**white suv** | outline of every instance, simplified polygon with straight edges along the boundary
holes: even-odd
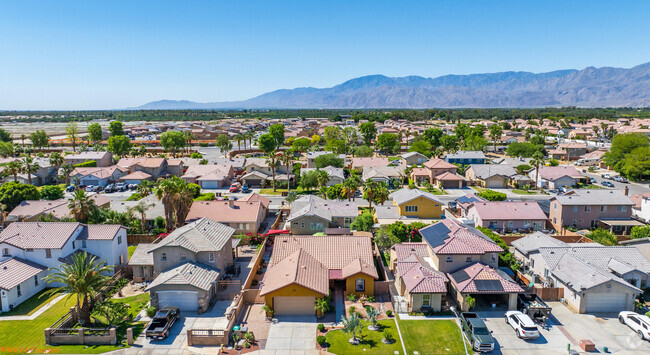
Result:
[[[621,323],[626,325],[636,332],[639,338],[645,340],[650,340],[650,317],[632,312],[628,311],[620,312],[618,318]]]
[[[540,334],[538,328],[529,316],[519,311],[510,311],[505,313],[505,322],[511,326],[515,331],[519,338],[528,339],[537,339]]]

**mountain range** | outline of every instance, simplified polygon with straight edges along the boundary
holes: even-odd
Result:
[[[151,102],[131,109],[288,109],[309,108],[322,109],[419,108],[520,108],[569,106],[588,107],[650,107],[650,62],[629,69],[609,67],[561,70],[544,73],[518,72],[514,71],[482,74],[460,75],[447,75],[434,78],[427,78],[418,76],[392,77],[377,75],[359,77],[329,88],[316,88],[310,87],[276,90],[242,101],[200,103],[184,100],[164,100]]]

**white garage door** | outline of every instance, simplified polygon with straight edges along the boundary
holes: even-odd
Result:
[[[505,184],[505,180],[496,178],[495,178],[488,180],[488,188],[502,188],[506,187]]]
[[[586,297],[586,302],[585,312],[591,313],[604,312],[618,312],[626,310],[627,295],[623,293],[588,293]]]
[[[158,299],[159,309],[168,306],[172,306],[179,307],[180,311],[185,311],[196,312],[198,308],[198,292],[190,291],[157,291]]]
[[[205,189],[216,189],[220,188],[220,183],[221,182],[212,180],[210,181],[203,181],[202,183],[202,187]]]
[[[282,297],[274,297],[273,302],[274,310],[276,315],[315,315],[315,297],[303,297],[286,296]]]

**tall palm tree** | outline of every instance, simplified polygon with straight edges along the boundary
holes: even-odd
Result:
[[[279,157],[279,160],[284,164],[286,169],[287,183],[287,191],[289,194],[290,190],[290,175],[292,163],[293,163],[295,159],[294,157],[294,153],[293,149],[288,149],[283,151]]]
[[[53,166],[54,166],[57,172],[58,172],[60,166],[64,164],[64,159],[62,155],[58,152],[54,152],[50,154],[49,159],[49,163]]]
[[[106,215],[102,224],[116,224],[125,226],[129,226],[134,218],[132,209],[129,209],[125,212],[118,212],[114,210],[109,209],[106,214]]]
[[[379,183],[373,195],[374,195],[373,198],[376,204],[380,204],[383,205],[385,201],[387,201],[388,197],[390,194],[390,192],[386,183],[382,182],[380,183]]]
[[[185,136],[186,143],[187,147],[187,152],[190,153],[193,139],[195,138],[193,134],[190,130],[184,132]]]
[[[94,199],[93,199],[82,190],[76,190],[68,201],[68,207],[72,216],[73,216],[75,220],[79,222],[86,223],[90,215],[98,208],[95,203]]]
[[[543,153],[539,151],[537,151],[533,154],[531,163],[535,164],[536,168],[536,174],[534,184],[536,190],[538,187],[538,182],[539,170],[540,164],[544,165],[545,161],[545,157]]]
[[[154,192],[156,196],[163,204],[165,212],[166,227],[168,232],[172,228],[177,228],[183,225],[193,202],[193,194],[188,186],[189,184],[178,176],[174,176],[170,178],[160,181],[160,182]]]
[[[149,180],[143,180],[137,187],[137,192],[143,197],[145,197],[152,193],[153,190],[155,186],[155,183]]]
[[[361,181],[357,174],[353,172],[351,172],[350,176],[344,180],[343,185],[342,192],[343,196],[347,196],[349,202],[352,197],[353,202],[356,199],[355,194],[357,190],[359,190],[360,184],[361,186]]]
[[[242,134],[236,134],[233,138],[236,142],[238,146],[238,150],[241,151],[241,143],[244,138]]]
[[[326,171],[322,170],[317,170],[318,175],[317,176],[318,185],[320,189],[321,189],[325,188],[330,179],[330,177],[328,173]]]
[[[23,159],[22,164],[22,171],[27,174],[28,178],[28,182],[31,186],[32,182],[32,174],[35,174],[40,168],[40,166],[36,163],[35,163],[33,158],[28,156]]]
[[[375,194],[379,187],[379,185],[376,181],[369,179],[363,184],[364,193],[363,197],[369,202],[369,210],[372,210],[372,204]]]
[[[21,134],[20,138],[22,143],[22,145],[23,151],[25,148],[25,141],[27,138],[28,137],[24,134]]]
[[[14,160],[6,164],[5,167],[4,172],[9,175],[13,175],[14,179],[14,181],[17,181],[17,175],[22,172],[22,165],[20,161],[18,161]]]
[[[74,165],[68,164],[63,164],[59,170],[59,174],[58,178],[61,179],[61,178],[65,181],[66,185],[70,185],[70,175],[75,169]]]
[[[141,226],[143,233],[146,229],[146,213],[150,208],[154,206],[154,204],[150,204],[145,202],[146,201],[141,201],[136,205],[134,206],[129,208],[128,211],[132,213],[139,213],[141,218],[140,223],[141,221]]]
[[[277,150],[275,150],[269,154],[266,160],[266,161],[270,168],[272,173],[272,178],[273,192],[277,191],[276,190],[276,181],[275,172],[277,165],[277,158],[278,160]]]
[[[105,275],[112,273],[113,267],[107,266],[105,262],[85,252],[72,254],[72,263],[63,263],[57,268],[50,269],[52,272],[43,279],[48,283],[56,283],[63,284],[63,286],[48,290],[45,294],[50,295],[62,291],[76,295],[76,308],[78,316],[78,322],[82,325],[90,324],[90,315],[92,302],[98,292],[106,285],[111,278]]]
[[[246,138],[248,138],[249,142],[249,149],[252,149],[252,142],[254,137],[254,133],[251,131],[249,131],[245,133]]]
[[[352,336],[351,343],[355,344],[359,344],[359,340],[356,336],[356,333],[359,329],[361,325],[360,317],[359,317],[358,313],[354,312],[349,317],[344,315],[341,318],[341,322],[343,326],[342,330],[347,334]]]

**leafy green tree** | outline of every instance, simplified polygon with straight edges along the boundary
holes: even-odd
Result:
[[[41,188],[40,192],[41,194],[41,198],[45,200],[55,200],[63,198],[63,190],[60,186],[54,185],[46,185]]]
[[[650,237],[650,226],[646,225],[642,226],[634,226],[631,231],[630,238],[635,239],[643,238],[647,238]]]
[[[342,131],[343,140],[348,148],[349,149],[357,144],[359,139],[358,134],[356,127],[345,127]],[[348,153],[347,151],[346,154]]]
[[[614,168],[618,172],[632,180],[638,180],[650,176],[650,146],[636,148],[631,152],[625,155],[625,158],[617,163]]]
[[[381,152],[385,154],[395,154],[399,153],[401,148],[401,144],[399,138],[396,134],[388,133],[383,133],[377,136],[376,143],[376,148]]]
[[[374,218],[372,214],[367,212],[361,215],[354,220],[350,226],[351,230],[364,231],[371,231],[374,224]]]
[[[131,148],[131,141],[127,136],[123,135],[119,135],[115,136],[111,136],[108,140],[107,150],[115,155],[120,156],[124,156],[128,154]]]
[[[609,231],[601,228],[596,228],[592,232],[585,235],[590,239],[597,243],[607,246],[612,246],[617,244],[617,240],[615,236]]]
[[[559,166],[559,161],[556,159],[553,158],[548,161],[550,167],[551,166]]]
[[[511,157],[532,157],[535,152],[539,151],[538,146],[532,143],[526,142],[514,142],[510,143],[506,149],[506,154]]]
[[[462,141],[463,140],[468,136],[470,135],[471,128],[468,124],[460,123],[461,124],[457,124],[454,130],[455,135],[458,139]]]
[[[284,125],[280,124],[277,124],[270,126],[268,131],[270,135],[274,138],[275,142],[275,146],[278,148],[282,147],[284,145],[285,137],[285,130]]]
[[[279,138],[274,136],[270,133],[267,133],[260,136],[258,140],[259,144],[259,148],[263,151],[268,155],[269,163],[272,173],[272,177],[273,191],[276,191],[275,176],[276,161],[277,159],[276,154],[278,146],[277,143]]]
[[[437,147],[441,145],[440,139],[441,139],[444,134],[444,132],[439,128],[428,128],[423,132],[422,137],[425,140],[429,142],[432,147]]]
[[[95,304],[92,308],[91,316],[97,318],[104,319],[108,325],[119,325],[124,322],[129,315],[130,308],[131,308],[129,304],[121,302],[112,302],[109,300],[105,300]]]
[[[390,232],[386,226],[382,226],[378,231],[374,233],[374,237],[373,239],[377,245],[381,250],[386,250],[390,249],[393,245],[398,244],[402,241]]]
[[[463,148],[464,150],[473,151],[482,151],[483,149],[487,144],[487,142],[483,136],[475,135],[470,135],[463,140]]]
[[[431,145],[428,141],[424,140],[418,140],[412,144],[409,150],[411,152],[417,152],[424,155],[428,157],[431,157],[432,152],[431,151]]]
[[[30,134],[30,140],[31,140],[34,147],[42,149],[44,147],[48,147],[50,138],[44,130],[36,130]]]
[[[33,185],[25,184],[15,181],[3,183],[0,187],[0,204],[6,205],[6,209],[9,211],[13,210],[17,205],[26,200],[39,200],[41,196],[37,188]]]
[[[73,152],[76,152],[76,148],[79,131],[76,122],[70,122],[66,127],[66,134],[68,139],[71,143],[73,147]]]
[[[326,195],[327,199],[335,200],[339,200],[343,198],[342,195],[342,191],[343,185],[341,184],[335,184],[335,185],[328,187]]]
[[[359,130],[360,132],[365,145],[370,146],[372,145],[372,141],[374,140],[377,135],[377,129],[374,122],[365,122],[359,126]]]
[[[343,166],[343,159],[339,158],[337,154],[324,154],[315,158],[314,161],[316,168],[324,168],[328,166],[336,167],[338,168],[342,168]]]
[[[174,157],[175,157],[178,151],[183,149],[186,145],[186,136],[184,132],[178,131],[165,131],[160,137],[160,145],[167,151],[171,151]]]
[[[90,140],[91,141],[95,144],[99,144],[103,139],[103,131],[101,125],[98,123],[93,123],[88,126],[88,136]]]
[[[625,134],[617,134],[612,141],[612,145],[609,151],[603,155],[603,159],[604,163],[609,166],[614,167],[627,156],[626,155],[638,148],[650,146],[650,138],[646,135],[642,133],[627,133]]]
[[[229,137],[225,134],[220,134],[216,139],[215,143],[216,147],[218,147],[221,153],[225,156],[227,156],[228,152],[232,149],[232,143]]]
[[[361,146],[356,147],[353,152],[353,155],[357,157],[372,157],[374,154],[374,149],[370,147],[365,145],[361,145]]]
[[[300,186],[301,186],[303,190],[311,190],[317,187],[318,185],[318,178],[319,174],[316,170],[313,170],[303,173],[300,179]]]
[[[329,142],[334,139],[341,139],[342,137],[342,129],[337,126],[326,126],[324,130],[322,137],[326,142]]]
[[[292,145],[292,149],[297,152],[304,152],[308,151],[311,145],[311,141],[310,139],[305,137],[303,137],[295,139]]]
[[[123,126],[123,123],[120,121],[113,121],[109,123],[109,128],[108,128],[111,137],[118,136],[124,136],[125,134]]]
[[[13,140],[13,138],[11,134],[6,130],[2,128],[0,128],[0,141],[5,142],[12,142]]]
[[[458,137],[449,135],[446,135],[442,137],[441,136],[440,143],[444,149],[448,152],[453,153],[459,150],[459,142]]]
[[[0,156],[5,157],[13,157],[15,154],[15,149],[13,144],[9,142],[4,142],[0,141]]]
[[[506,199],[507,195],[504,193],[488,189],[479,193],[478,196],[483,198],[489,201],[503,201]]]
[[[327,151],[331,151],[337,154],[345,154],[346,150],[346,146],[344,141],[340,139],[332,139],[326,142],[325,149]]]

